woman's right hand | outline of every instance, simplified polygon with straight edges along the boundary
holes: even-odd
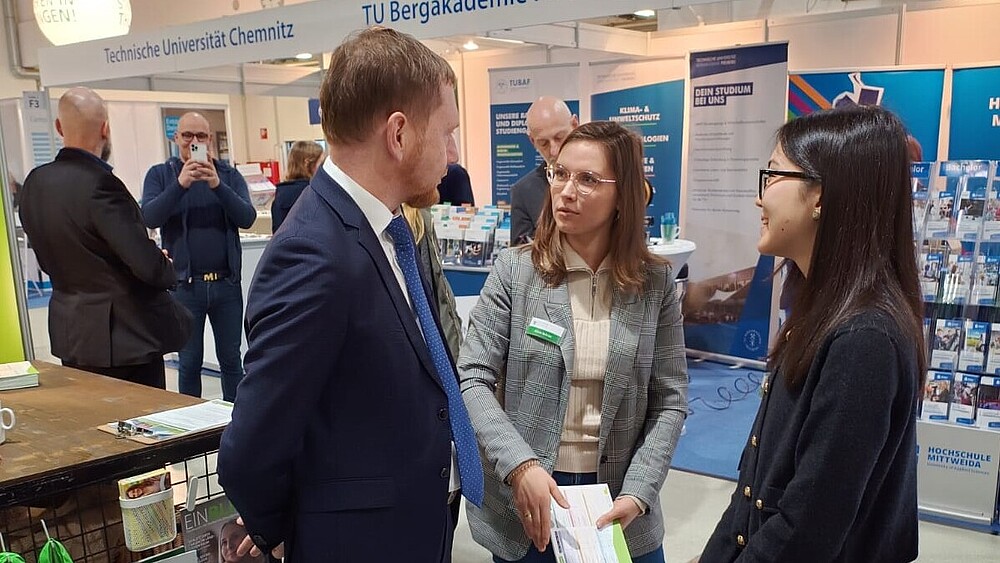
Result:
[[[514,495],[514,502],[526,534],[539,552],[544,552],[550,540],[551,524],[551,499],[555,499],[560,506],[568,509],[569,505],[551,476],[540,465],[535,465],[517,475],[511,484]]]

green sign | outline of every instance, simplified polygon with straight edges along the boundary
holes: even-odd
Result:
[[[26,359],[23,343],[19,312],[17,295],[15,290],[17,281],[13,265],[18,256],[11,254],[11,246],[8,234],[6,214],[7,210],[0,199],[0,363],[22,361]],[[0,189],[6,190],[8,186],[2,185]]]

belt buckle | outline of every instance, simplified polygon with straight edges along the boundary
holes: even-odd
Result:
[[[218,280],[219,278],[219,274],[214,272],[210,273],[207,273],[203,274],[203,281],[208,282],[213,282]]]

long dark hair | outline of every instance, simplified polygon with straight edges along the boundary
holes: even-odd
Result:
[[[789,261],[785,289],[795,296],[790,314],[768,359],[771,369],[779,366],[791,388],[802,383],[820,347],[830,334],[864,309],[877,309],[893,320],[905,336],[900,342],[913,346],[917,359],[918,389],[927,369],[922,320],[923,308],[913,242],[911,189],[906,129],[894,114],[876,106],[816,112],[785,124],[777,133],[777,141],[787,157],[809,175],[821,178],[821,214],[807,277]]]
[[[647,265],[663,263],[662,259],[650,253],[645,243],[644,222],[646,195],[642,164],[642,143],[638,136],[617,123],[609,121],[595,121],[580,126],[567,136],[560,151],[574,142],[589,141],[602,147],[615,175],[618,215],[612,227],[609,252],[612,269],[612,280],[619,289],[633,293],[641,290],[647,278]],[[561,233],[556,225],[552,210],[552,189],[546,194],[531,250],[533,263],[543,280],[553,286],[562,282],[568,274],[560,240]]]

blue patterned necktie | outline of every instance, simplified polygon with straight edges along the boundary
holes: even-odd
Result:
[[[403,216],[398,214],[390,223],[386,230],[394,242],[396,257],[404,275],[406,285],[438,377],[447,394],[452,435],[455,443],[463,496],[477,506],[481,506],[484,491],[482,468],[474,431],[461,395],[456,376],[430,308],[418,270],[412,234]]]

